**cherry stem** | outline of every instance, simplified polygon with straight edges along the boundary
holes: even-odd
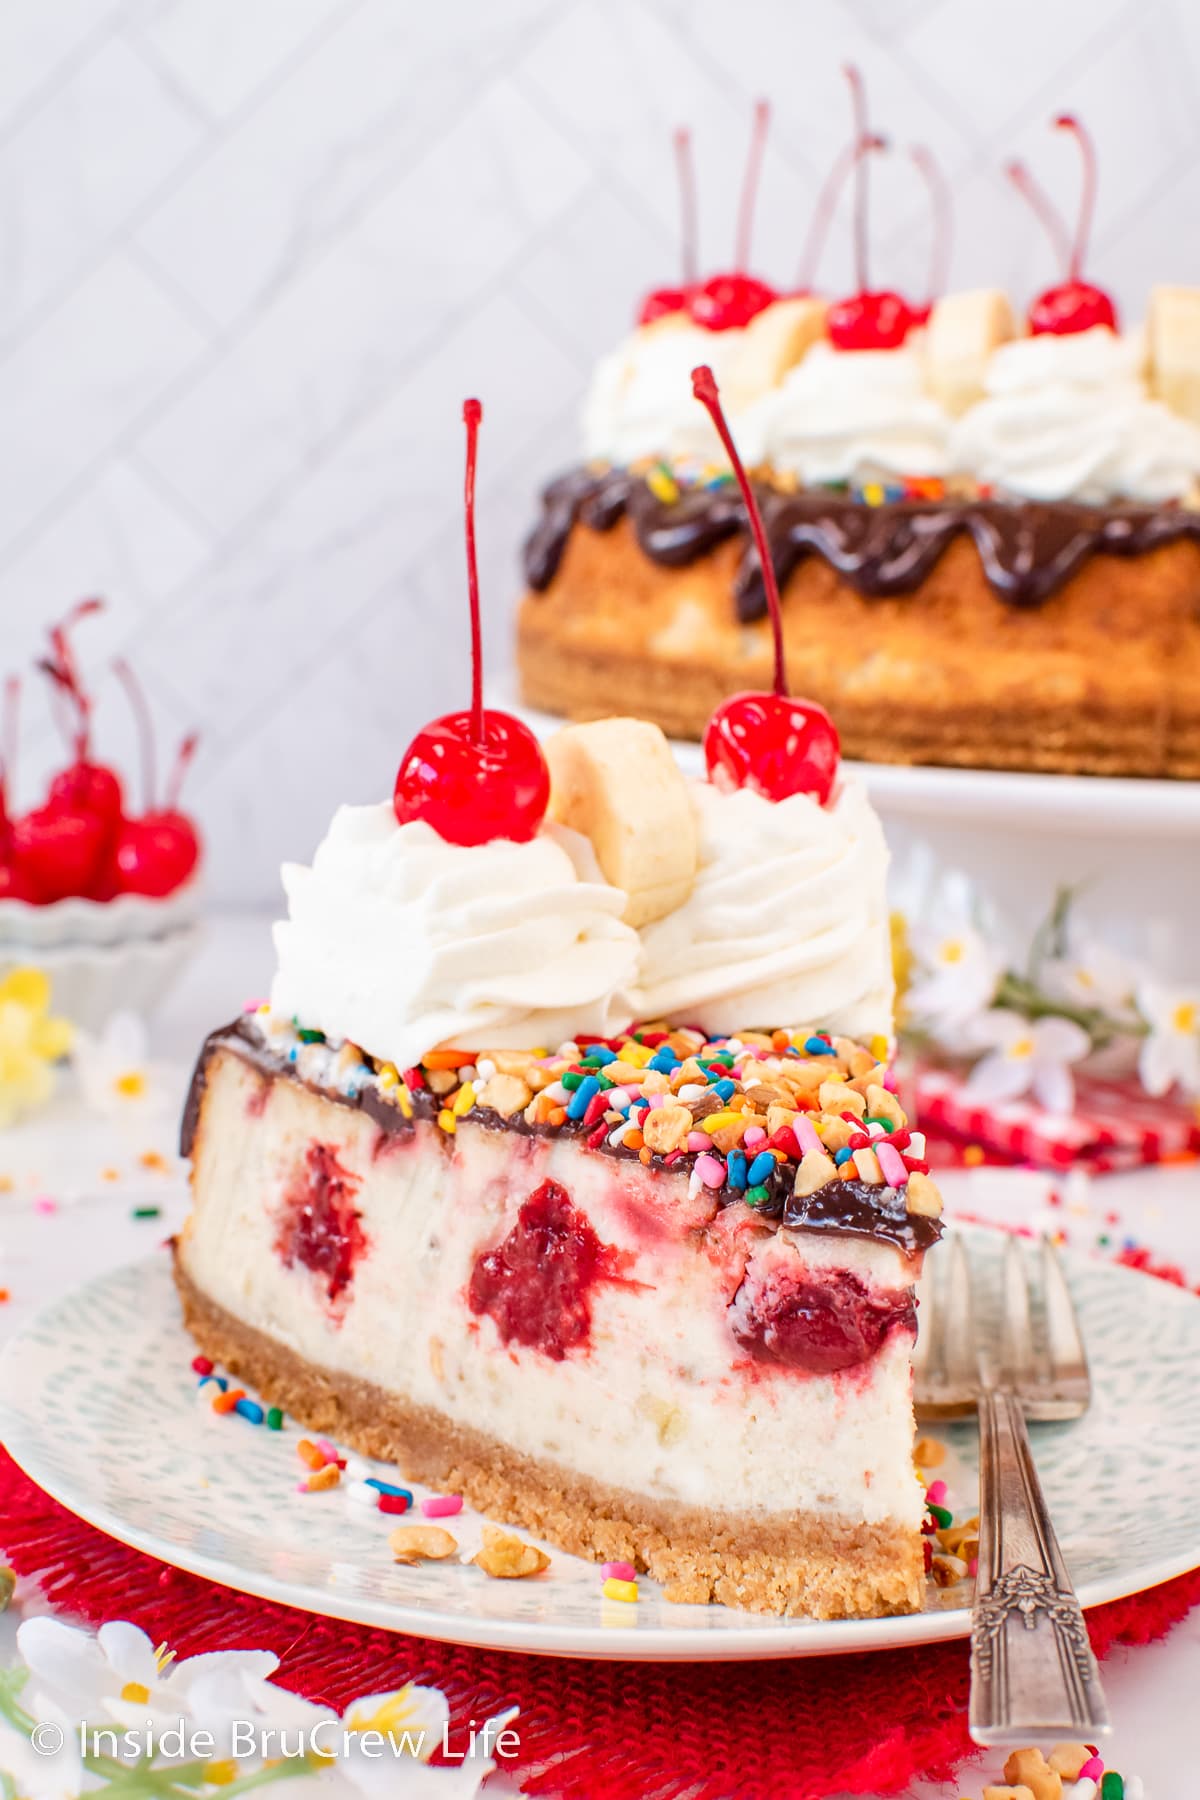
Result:
[[[680,127],[675,131],[673,139],[678,178],[681,220],[681,254],[684,286],[694,286],[698,279],[698,236],[696,188],[691,133],[687,127]]]
[[[765,98],[755,102],[752,132],[739,207],[735,256],[735,269],[742,274],[748,271],[751,250],[754,216],[760,182],[763,158],[770,122],[770,104]]]
[[[859,158],[868,152],[886,148],[886,139],[870,133],[865,141],[856,140],[845,147],[837,158],[818,195],[801,258],[796,284],[799,294],[812,293],[818,268],[824,251],[835,210],[846,181]]]
[[[761,511],[725,418],[713,372],[706,364],[692,370],[693,393],[709,413],[728,456],[745,504],[760,562],[774,639],[774,693],[786,699],[788,693],[780,601],[776,575]]]
[[[865,87],[861,71],[854,64],[845,64],[843,72],[850,86],[854,125],[855,160],[853,165],[855,178],[854,211],[854,245],[855,275],[858,294],[868,293],[868,184],[866,147],[871,136],[867,116]]]
[[[175,764],[167,786],[165,804],[168,811],[177,810],[182,784],[195,755],[200,742],[200,733],[195,731],[188,734],[182,741],[177,752]]]
[[[0,738],[0,813],[2,813],[9,790],[15,768],[18,738],[18,714],[22,680],[16,675],[11,675],[5,680],[2,734]]]
[[[145,812],[152,812],[155,806],[156,766],[155,730],[145,692],[125,658],[116,658],[112,666],[127,695],[137,728],[142,769]]]
[[[1089,132],[1075,116],[1063,113],[1053,120],[1054,129],[1069,131],[1075,138],[1080,148],[1083,164],[1083,181],[1075,239],[1069,255],[1068,272],[1070,281],[1079,281],[1093,223],[1097,183],[1097,161],[1094,143]]]
[[[1064,269],[1069,270],[1072,254],[1068,232],[1059,212],[1025,165],[1015,160],[1006,165],[1005,172],[1009,180],[1030,206],[1050,238],[1054,251]]]
[[[80,681],[70,641],[70,633],[78,622],[103,610],[105,602],[99,598],[88,598],[77,603],[59,624],[51,628],[49,633],[54,662],[45,661],[39,666],[54,679],[60,692],[67,696],[74,708],[76,717],[73,750],[78,762],[86,759],[90,750],[91,698]]]
[[[463,403],[463,419],[467,433],[466,463],[464,489],[465,527],[471,635],[472,681],[471,726],[472,738],[477,748],[484,749],[486,745],[482,682],[483,678],[480,605],[475,526],[475,488],[479,427],[484,413],[479,399],[469,398]]]
[[[940,165],[931,151],[923,145],[912,145],[909,155],[925,181],[930,197],[932,216],[932,229],[927,301],[931,305],[946,289],[948,273],[953,219],[951,192]]]

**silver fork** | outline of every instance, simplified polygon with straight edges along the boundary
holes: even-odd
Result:
[[[915,1407],[921,1419],[948,1419],[978,1413],[980,1438],[980,1537],[971,1633],[970,1735],[982,1746],[1018,1746],[1054,1738],[1094,1741],[1110,1731],[1108,1712],[1082,1614],[1058,1545],[1034,1463],[1026,1420],[1063,1420],[1081,1416],[1091,1400],[1087,1361],[1071,1298],[1055,1248],[1043,1237],[1039,1256],[1044,1327],[1040,1343],[1035,1339],[1025,1255],[1015,1238],[1008,1238],[1004,1255],[1002,1325],[997,1344],[979,1329],[979,1292],[961,1236],[953,1232],[928,1262],[921,1290],[915,1373]]]

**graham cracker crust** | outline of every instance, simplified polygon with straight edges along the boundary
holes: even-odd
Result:
[[[545,1461],[517,1454],[485,1432],[455,1423],[432,1408],[414,1407],[374,1384],[314,1365],[226,1311],[198,1289],[183,1265],[178,1240],[175,1246],[175,1277],[187,1327],[205,1355],[220,1363],[304,1425],[402,1469],[410,1478],[464,1496],[476,1509],[499,1521],[522,1526],[573,1554],[596,1560],[628,1560],[665,1585],[668,1599],[681,1602],[715,1602],[763,1613],[821,1618],[871,1617],[920,1611],[924,1598],[923,1555],[919,1536],[896,1524],[871,1525],[810,1514],[738,1516],[660,1502],[595,1483]]]

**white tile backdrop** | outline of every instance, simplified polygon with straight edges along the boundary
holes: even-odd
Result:
[[[519,545],[539,482],[572,456],[577,407],[594,355],[624,328],[637,295],[676,268],[670,125],[685,118],[696,126],[705,259],[727,259],[752,97],[765,91],[777,113],[761,194],[758,264],[782,283],[794,270],[815,186],[848,129],[840,62],[862,63],[879,127],[936,149],[957,191],[956,283],[1002,280],[1021,294],[1052,277],[1044,242],[997,172],[1010,154],[1033,158],[1051,190],[1073,209],[1078,166],[1045,121],[1063,107],[1082,111],[1101,142],[1102,178],[1093,269],[1135,315],[1150,279],[1200,280],[1200,7],[1187,0],[587,0],[4,0],[0,20],[0,661],[11,664],[33,649],[46,622],[82,593],[106,593],[112,613],[81,642],[98,668],[123,645],[143,669],[166,741],[195,723],[205,735],[192,796],[204,820],[216,895],[237,902],[272,899],[281,856],[308,852],[337,800],[382,795],[413,727],[464,696],[466,635],[460,518],[462,396],[485,398],[480,524],[492,668],[505,660]],[[880,278],[920,289],[929,252],[924,197],[903,156],[875,179],[874,260]],[[22,791],[33,793],[54,746],[37,690],[28,703]],[[104,746],[126,756],[130,736],[118,693],[105,686],[100,722]],[[830,285],[848,281],[848,236],[839,225],[822,275]]]

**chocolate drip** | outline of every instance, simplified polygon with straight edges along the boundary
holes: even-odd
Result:
[[[1184,538],[1200,542],[1200,514],[1172,504],[1158,507],[1121,503],[1092,507],[1069,501],[900,500],[873,506],[836,492],[782,493],[766,484],[755,484],[780,586],[807,555],[817,555],[864,597],[899,596],[918,589],[955,537],[965,533],[975,544],[986,578],[998,597],[1014,607],[1036,607],[1050,597],[1095,553],[1135,556]],[[641,477],[616,469],[598,472],[581,467],[554,481],[543,493],[543,516],[525,544],[525,572],[531,588],[546,589],[558,570],[570,532],[576,524],[608,531],[627,513],[642,551],[651,559],[672,568],[689,564],[735,533],[746,540],[733,587],[738,618],[750,622],[766,613],[761,573],[745,527],[743,506],[732,484],[685,489],[674,503],[660,500]]]
[[[764,1220],[794,1229],[866,1237],[891,1243],[908,1256],[928,1248],[941,1236],[940,1219],[907,1213],[902,1191],[851,1180],[835,1180],[813,1195],[798,1199],[791,1190],[796,1165],[781,1164],[771,1182],[771,1203],[760,1211]],[[201,1048],[186,1100],[181,1126],[180,1155],[188,1159],[192,1154],[212,1056],[226,1048],[265,1075],[295,1080],[330,1102],[365,1113],[387,1135],[412,1133],[414,1123],[370,1081],[355,1095],[307,1083],[293,1062],[270,1046],[248,1014],[210,1034]],[[593,1129],[569,1119],[562,1126],[530,1125],[520,1113],[508,1118],[479,1107],[470,1114],[470,1123],[523,1136],[582,1137]],[[441,1103],[428,1090],[411,1091],[414,1118],[433,1120]],[[604,1142],[593,1151],[622,1161],[637,1157],[638,1152]],[[655,1170],[667,1170],[662,1156],[655,1155],[648,1166]],[[729,1205],[740,1196],[726,1190],[719,1199]]]

